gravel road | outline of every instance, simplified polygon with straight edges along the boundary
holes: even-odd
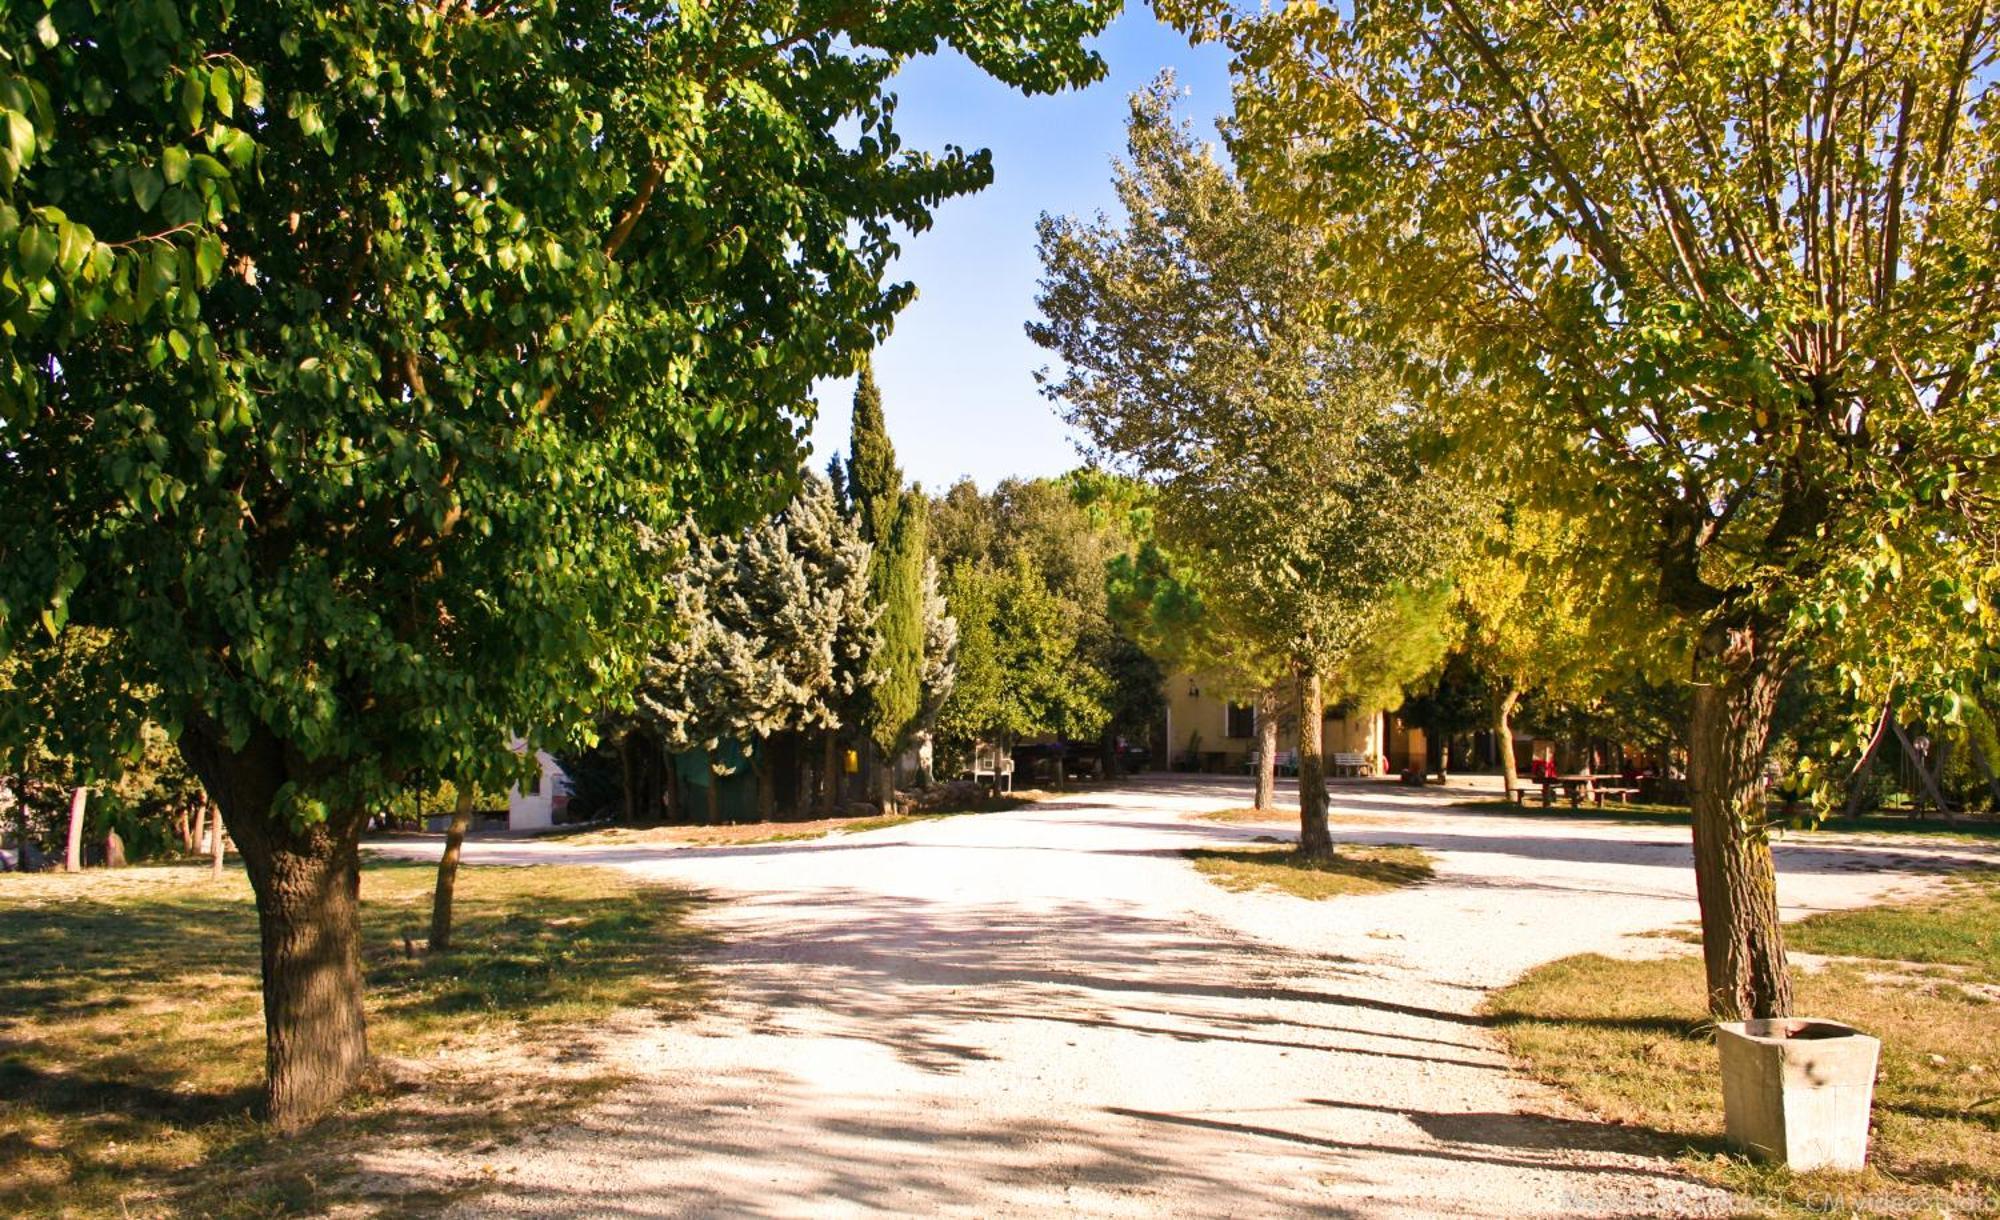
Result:
[[[1003,813],[953,818],[806,843],[699,849],[474,840],[467,861],[599,863],[709,891],[719,998],[699,1019],[666,1027],[639,1021],[605,1038],[597,1051],[639,1080],[574,1124],[499,1150],[455,1156],[385,1153],[369,1166],[384,1175],[493,1181],[458,1214],[575,1217],[933,1215],[1655,1216],[1728,1214],[1727,1201],[1515,1073],[1476,1015],[1485,992],[1541,962],[1584,951],[1648,952],[1639,935],[1696,918],[1685,829],[1543,821],[1452,809],[1449,801],[1477,794],[1353,780],[1334,785],[1338,838],[1419,844],[1438,859],[1433,882],[1390,894],[1310,902],[1277,894],[1229,894],[1196,875],[1179,853],[1275,832],[1188,820],[1188,814],[1248,803],[1242,781],[1151,778]],[[1991,853],[1816,837],[1778,847],[1788,917],[1925,889],[1939,871]]]

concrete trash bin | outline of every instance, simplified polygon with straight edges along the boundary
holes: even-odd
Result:
[[[1727,1134],[1730,1144],[1759,1158],[1780,1162],[1795,1170],[1860,1170],[1865,1162],[1872,1093],[1880,1047],[1879,1040],[1838,1022],[1809,1018],[1780,1018],[1717,1023]]]

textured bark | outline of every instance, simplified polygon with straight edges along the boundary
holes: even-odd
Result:
[[[469,785],[460,785],[457,800],[448,828],[446,842],[436,877],[430,930],[427,948],[432,954],[449,949],[452,928],[455,882],[464,840],[472,819],[473,807],[473,792]]]
[[[211,857],[211,878],[220,878],[224,873],[226,845],[221,807],[210,800],[207,804],[209,813],[210,827],[209,841]]]
[[[1704,649],[1716,663],[1708,667],[1709,681],[1695,685],[1689,761],[1695,863],[1710,1010],[1720,1020],[1790,1016],[1792,997],[1779,918],[1774,861],[1764,827],[1763,770],[1777,696],[1787,666],[1761,654],[1755,630],[1738,627]]]
[[[776,809],[776,793],[774,760],[770,755],[771,743],[768,738],[757,743],[751,760],[755,790],[757,820],[764,822],[775,821]]]
[[[1511,798],[1512,790],[1518,786],[1518,772],[1510,718],[1518,705],[1520,694],[1510,683],[1505,689],[1504,693],[1496,708],[1495,729],[1499,756],[1504,779],[1505,789]]]
[[[231,749],[212,726],[192,724],[181,735],[180,750],[214,800],[244,862],[258,903],[266,1032],[265,1116],[285,1133],[301,1130],[329,1111],[347,1093],[366,1062],[358,924],[358,840],[366,818],[363,809],[333,810],[326,821],[299,828],[273,808],[277,791],[306,765],[267,733],[255,731],[240,749]]]
[[[842,774],[839,768],[839,740],[837,732],[829,731],[824,735],[823,750],[823,762],[819,783],[820,790],[816,802],[818,808],[830,816],[836,812],[840,801]]]
[[[88,788],[78,787],[73,790],[70,807],[64,868],[66,872],[75,873],[81,871],[82,865],[81,854],[84,820],[88,796]]]
[[[636,731],[629,731],[620,738],[618,749],[620,762],[621,788],[621,822],[629,826],[638,823],[641,805],[640,776],[637,755],[638,746]]]
[[[665,753],[664,749],[658,742],[649,740],[648,747],[656,759],[660,769],[666,815],[670,822],[680,824],[689,820],[678,760],[675,756]]]
[[[1275,808],[1276,753],[1278,740],[1280,695],[1275,687],[1258,693],[1255,707],[1256,725],[1258,740],[1258,765],[1254,803],[1255,809],[1268,811]]]
[[[885,815],[892,815],[897,812],[896,803],[895,768],[893,758],[871,746],[871,752],[876,755],[872,769],[875,801],[881,813]]]
[[[708,775],[708,782],[705,788],[705,808],[706,824],[713,826],[721,823],[720,787],[723,778],[710,764]]]
[[[1320,675],[1314,662],[1303,660],[1294,663],[1299,711],[1299,792],[1301,821],[1299,853],[1309,859],[1331,859],[1333,852],[1328,821],[1328,795],[1326,790],[1322,748],[1323,718],[1324,711]]]

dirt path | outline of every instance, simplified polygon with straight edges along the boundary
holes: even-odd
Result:
[[[1411,891],[1322,902],[1224,892],[1197,876],[1178,854],[1188,846],[1242,842],[1270,830],[1187,821],[1187,813],[1243,804],[1248,790],[1231,782],[1159,779],[1007,813],[948,819],[813,843],[699,850],[473,842],[471,862],[594,861],[715,891],[720,1002],[694,1024],[640,1028],[608,1041],[605,1052],[642,1080],[571,1128],[454,1163],[398,1153],[371,1166],[384,1175],[490,1177],[498,1185],[460,1210],[469,1215],[599,1216],[932,1214],[1249,1215],[1698,1215],[1724,1212],[1724,1201],[1514,1074],[1475,1015],[1485,991],[1539,962],[1586,950],[1633,951],[1627,936],[1695,918],[1684,829],[1545,823],[1448,809],[1440,797],[1373,783],[1339,785],[1338,806],[1369,819],[1340,838],[1421,843],[1439,858],[1438,879]],[[1787,913],[1860,904],[1921,885],[1955,852],[1817,842],[1779,848]]]

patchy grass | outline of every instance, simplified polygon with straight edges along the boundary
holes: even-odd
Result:
[[[1960,967],[1975,982],[2000,985],[2000,871],[1988,871],[1948,877],[1943,894],[1925,901],[1814,916],[1786,929],[1787,948],[1801,953]],[[1995,1063],[1994,1091],[2000,1092],[2000,1063]],[[1995,1011],[1996,1039],[2000,1039],[2000,1011]],[[2000,1045],[1996,1045],[1995,1059],[2000,1059]]]
[[[1954,824],[1937,817],[1916,818],[1898,813],[1870,813],[1851,818],[1834,817],[1815,823],[1806,818],[1774,820],[1771,824],[1774,833],[1807,837],[1820,833],[1906,835],[1969,843],[1989,843],[2000,839],[2000,819],[1986,815],[1962,817]],[[1544,807],[1532,793],[1521,806],[1509,800],[1489,798],[1454,802],[1452,807],[1484,813],[1531,817],[1688,826],[1692,817],[1686,805],[1606,802],[1601,808],[1584,802],[1574,809],[1560,795],[1553,806]]]
[[[1240,892],[1273,889],[1302,898],[1313,899],[1377,893],[1428,880],[1433,874],[1432,857],[1418,848],[1401,845],[1366,846],[1337,843],[1332,860],[1311,862],[1292,849],[1195,849],[1184,852],[1198,871],[1225,889]]]
[[[1295,826],[1299,819],[1298,809],[1258,810],[1249,806],[1189,815],[1188,819],[1230,825],[1278,825]],[[1346,826],[1383,826],[1406,825],[1407,820],[1369,815],[1344,813],[1336,806],[1329,810],[1328,819],[1330,824]]]
[[[2000,1206],[2000,989],[1994,988],[1994,911],[2000,908],[2000,872],[1962,878],[1945,898],[1916,904],[1819,915],[1787,929],[1788,944],[1803,951],[1844,955],[1814,970],[1794,970],[1798,1012],[1841,1020],[1883,1039],[1871,1134],[1871,1166],[1861,1174],[1795,1174],[1726,1152],[1717,1056],[1705,1009],[1703,968],[1698,956],[1636,963],[1583,954],[1539,968],[1491,999],[1488,1015],[1528,1069],[1611,1121],[1650,1130],[1697,1175],[1741,1193],[1763,1214],[1981,1214]]]
[[[212,882],[204,869],[176,866],[63,875],[0,876],[0,954],[8,979],[0,994],[0,1215],[257,1217],[326,1211],[428,1213],[470,1185],[357,1173],[357,1155],[370,1150],[481,1144],[561,1121],[618,1081],[591,1057],[587,1034],[612,1013],[638,1009],[673,1019],[700,1001],[689,894],[586,868],[463,868],[458,880],[454,951],[434,960],[423,954],[433,867],[374,862],[364,869],[362,909],[370,1043],[376,1062],[362,1088],[337,1113],[300,1137],[276,1138],[252,1117],[263,1066],[257,922],[248,886],[239,870]]]

